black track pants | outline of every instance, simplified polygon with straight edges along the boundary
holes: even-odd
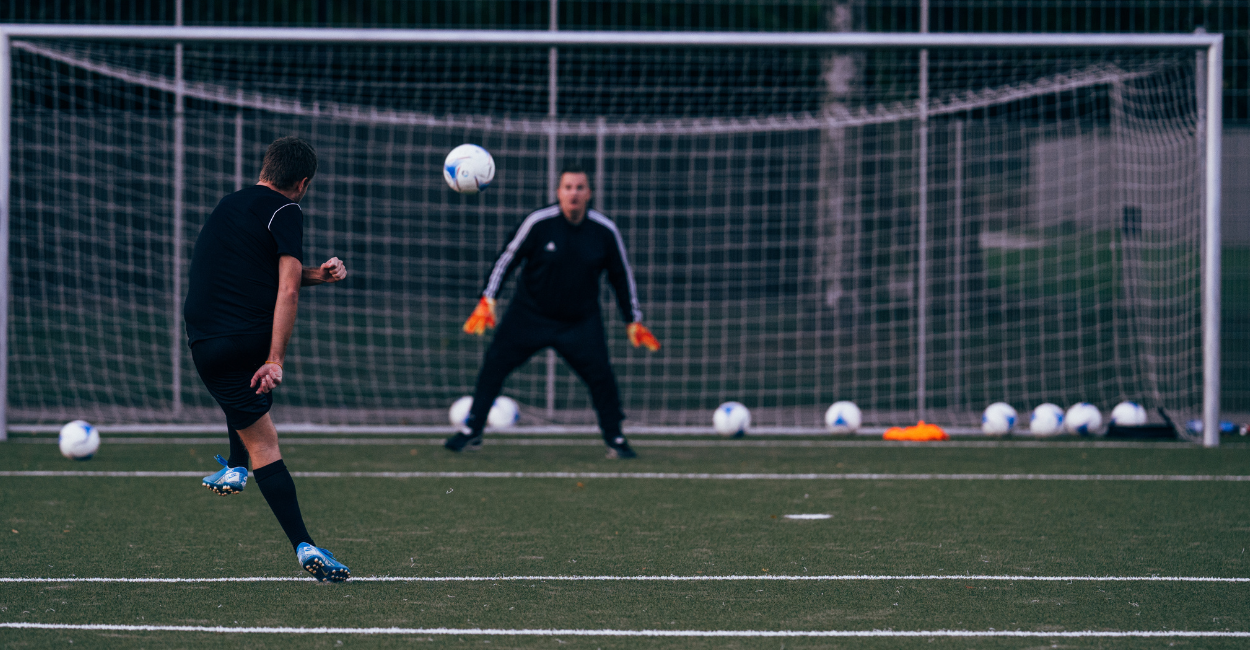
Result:
[[[497,328],[495,336],[487,350],[477,379],[468,426],[475,432],[482,432],[493,400],[498,396],[508,375],[543,348],[551,347],[563,358],[588,387],[604,437],[614,437],[620,433],[620,423],[625,417],[621,409],[618,387],[610,362],[601,315],[597,314],[580,321],[570,322],[551,320],[522,309],[509,309]]]

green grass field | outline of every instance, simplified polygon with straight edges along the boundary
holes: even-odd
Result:
[[[1250,481],[1159,480],[1161,476],[1245,476],[1250,445],[1233,443],[1213,451],[1171,444],[1102,447],[1059,442],[1039,447],[1013,444],[901,446],[850,440],[773,439],[753,446],[708,439],[638,440],[638,461],[608,462],[591,439],[493,439],[481,453],[454,457],[424,438],[365,445],[287,444],[285,458],[293,472],[568,472],[562,478],[296,476],[301,503],[313,537],[351,566],[356,580],[335,586],[311,581],[166,583],[0,582],[0,623],[79,624],[229,627],[455,628],[465,632],[374,635],[0,628],[1,647],[262,647],[893,648],[932,647],[1040,648],[1243,647],[1250,638],[957,637],[888,635],[933,630],[1063,632],[1250,631],[1250,582],[1036,581],[1035,576],[1250,578]],[[59,457],[54,444],[0,443],[0,560],[0,577],[187,578],[302,577],[291,550],[255,485],[239,495],[221,499],[188,477],[19,476],[10,472],[138,471],[211,473],[226,444],[124,444],[108,438],[96,459],[78,464]],[[656,637],[577,636],[594,630],[743,631],[882,631],[873,638]],[[542,576],[741,576],[731,581],[543,580]],[[586,477],[593,472],[737,474],[718,478]],[[378,582],[368,577],[537,577],[519,580]],[[888,576],[880,579],[777,580],[777,576],[855,576]],[[562,630],[554,634],[483,635],[480,630]],[[918,476],[932,473],[997,475],[979,479]],[[785,514],[830,514],[827,520],[795,521]],[[1138,476],[1133,480],[1090,480],[1091,475]],[[1045,474],[1050,478],[1011,480],[1009,474]],[[764,473],[826,476],[749,478]],[[959,575],[1007,578],[916,579]],[[839,476],[870,473],[895,475],[881,478]]]

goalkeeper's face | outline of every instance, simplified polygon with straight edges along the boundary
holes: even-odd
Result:
[[[588,177],[583,173],[570,173],[562,174],[557,191],[557,196],[561,210],[565,217],[574,224],[578,223],[584,218],[591,195]]]

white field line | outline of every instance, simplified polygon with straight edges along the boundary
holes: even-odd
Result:
[[[1199,445],[1187,442],[1077,441],[997,441],[957,440],[928,442],[842,439],[838,440],[799,440],[774,438],[751,440],[674,440],[630,439],[633,447],[684,448],[881,448],[918,447],[931,449],[952,448],[1004,448],[1049,449],[1077,448],[1086,449],[1204,449]],[[305,437],[282,437],[281,444],[288,445],[382,446],[438,446],[443,444],[443,436],[433,438]],[[565,447],[600,447],[603,443],[597,439],[508,438],[488,436],[486,446]],[[106,444],[166,444],[170,445],[225,444],[225,434],[214,437],[181,437],[159,436],[129,437],[114,435],[103,435]],[[31,444],[57,444],[56,436],[10,438],[8,442]]]
[[[1186,630],[1134,631],[1077,631],[1051,632],[1012,630],[793,630],[661,630],[569,629],[413,628],[387,627],[360,628],[342,627],[250,627],[163,625],[55,624],[13,622],[0,622],[0,628],[58,630],[150,632],[176,632],[252,634],[286,634],[429,635],[518,636],[558,637],[562,636],[609,637],[913,637],[1000,637],[1027,638],[1250,638],[1250,632],[1234,631],[1190,631]]]
[[[664,582],[781,581],[785,582],[808,581],[834,582],[875,581],[965,581],[1032,582],[1186,582],[1209,583],[1250,583],[1250,578],[1242,577],[1164,576],[1059,576],[938,574],[934,575],[848,575],[700,575],[578,576],[574,575],[466,576],[372,576],[351,578],[350,583],[363,582],[595,582]],[[0,577],[0,583],[229,583],[306,582],[311,584],[316,581],[309,576],[289,577],[250,576],[246,577],[180,578],[129,578],[83,577],[47,578],[33,577]]]
[[[1236,482],[1250,482],[1250,475],[1162,475],[1064,474],[991,474],[985,473],[945,474],[932,473],[910,474],[876,473],[673,473],[651,472],[496,472],[480,471],[454,472],[290,472],[294,478],[314,478],[451,479],[459,478],[508,479],[632,479],[655,480],[948,480],[1035,481]],[[0,477],[97,477],[120,478],[180,478],[205,476],[205,471],[117,471],[25,470],[21,471],[0,471]]]

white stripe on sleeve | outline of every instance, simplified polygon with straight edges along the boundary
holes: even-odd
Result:
[[[634,322],[642,322],[642,314],[633,273],[627,257],[626,250],[620,232],[612,221],[601,213],[595,210],[588,210],[587,215],[594,221],[608,228],[613,234],[615,238],[627,280],[631,310]]]
[[[267,225],[267,229],[271,230],[272,223],[279,211],[291,206],[295,206],[299,207],[297,203],[292,202],[284,205],[274,211],[273,215],[271,215],[271,218]]]
[[[514,236],[497,260],[490,276],[483,295],[488,298],[495,298],[503,281],[506,271],[534,225],[540,221],[560,215],[560,210],[558,205],[541,209],[533,212],[524,220]]]

